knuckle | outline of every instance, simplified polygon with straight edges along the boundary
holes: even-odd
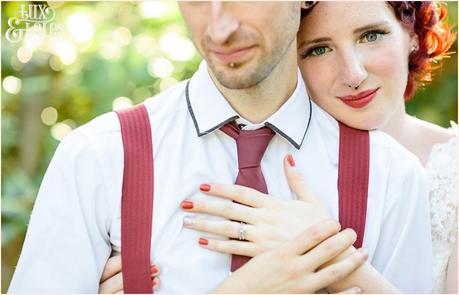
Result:
[[[331,255],[335,254],[337,251],[337,247],[334,245],[330,243],[327,243],[323,245],[323,249],[326,254]]]
[[[222,231],[225,235],[233,237],[235,232],[236,234],[237,232],[237,228],[231,223],[224,223],[222,226]]]
[[[332,268],[334,269],[330,269],[329,274],[330,277],[334,280],[339,280],[342,276],[342,271],[337,268]]]
[[[193,207],[192,211],[193,210],[207,211],[208,209],[208,207],[207,202],[199,201],[201,200],[195,200],[197,201],[193,201]]]
[[[317,227],[313,226],[310,230],[310,234],[309,235],[311,240],[316,244],[320,242],[322,238],[322,234],[321,232]]]
[[[224,212],[232,212],[233,210],[233,203],[231,202],[223,202],[223,203],[221,207],[221,211]]]

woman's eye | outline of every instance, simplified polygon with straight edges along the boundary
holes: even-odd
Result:
[[[365,40],[369,42],[373,42],[377,40],[378,38],[378,34],[373,32],[374,33],[370,33],[365,36]]]
[[[323,46],[321,47],[317,47],[310,50],[308,55],[317,56],[323,55],[324,54],[330,51],[330,48]]]
[[[368,43],[378,41],[383,35],[387,34],[387,32],[381,31],[371,31],[366,33],[361,37],[361,41],[364,43]]]

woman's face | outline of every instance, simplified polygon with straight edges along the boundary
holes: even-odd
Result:
[[[386,2],[319,2],[312,10],[308,16],[303,17],[298,35],[298,62],[311,99],[338,120],[352,127],[362,129],[373,129],[382,127],[390,118],[398,107],[404,102],[403,96],[407,82],[408,72],[408,58],[415,41],[396,18],[392,9]]]

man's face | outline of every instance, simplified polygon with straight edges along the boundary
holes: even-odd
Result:
[[[300,2],[230,2],[208,1],[206,2],[179,2],[180,9],[195,44],[202,56],[207,62],[213,74],[220,84],[227,88],[234,89],[243,89],[253,87],[265,79],[279,63],[294,40],[299,27],[300,15]]]

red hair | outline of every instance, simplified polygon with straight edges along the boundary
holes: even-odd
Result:
[[[451,26],[446,22],[447,10],[445,6],[436,2],[424,1],[388,1],[388,3],[393,9],[396,17],[409,32],[417,34],[418,40],[418,48],[411,53],[409,57],[409,71],[407,84],[404,95],[405,100],[409,100],[414,94],[417,88],[432,80],[432,71],[439,66],[434,66],[443,58],[449,55],[449,50],[456,37],[456,33],[452,33]],[[301,17],[305,17],[313,8],[317,1],[307,9],[302,10]]]

